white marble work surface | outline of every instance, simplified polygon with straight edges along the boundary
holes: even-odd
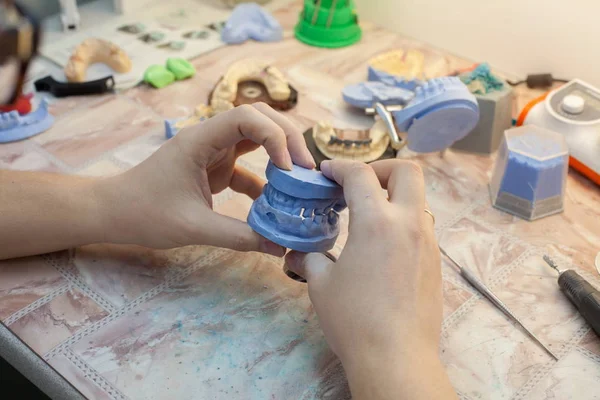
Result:
[[[95,245],[43,256],[0,262],[0,320],[85,395],[93,400],[118,399],[349,399],[350,395],[341,366],[325,342],[303,284],[292,281],[281,272],[281,261],[267,256],[202,247],[157,251],[128,246]],[[466,284],[447,263],[443,264],[444,292],[444,317],[441,357],[462,399],[600,399],[600,341],[559,291],[554,272],[543,265],[541,255],[548,252],[566,267],[574,268],[597,286],[600,282],[592,262],[600,247],[600,189],[573,172],[569,176],[564,213],[533,222],[522,221],[492,208],[486,190],[493,158],[448,151],[443,157],[437,154],[412,156],[424,169],[428,200],[437,219],[437,235],[445,249],[480,276],[532,330],[560,356],[558,362],[552,359],[515,325]],[[296,4],[274,12],[286,29],[286,40],[270,44],[252,43],[219,49],[192,61],[199,71],[193,79],[156,90],[141,86],[116,95],[61,99],[50,105],[57,122],[49,131],[27,141],[0,146],[0,168],[48,171],[97,176],[119,173],[144,160],[165,141],[162,119],[186,116],[205,100],[217,79],[232,61],[259,54],[284,71],[300,94],[298,106],[286,114],[303,130],[324,119],[347,125],[364,123],[364,117],[349,111],[342,102],[339,90],[346,84],[365,79],[367,58],[394,48],[421,49],[425,54],[429,74],[443,75],[472,63],[367,24],[362,42],[344,49],[328,50],[302,45],[290,33],[299,12]],[[219,211],[244,220],[251,201],[227,190],[216,198],[215,207]],[[266,153],[258,151],[239,161],[261,175],[266,165]],[[536,94],[519,89],[516,93],[518,106]],[[342,248],[346,236],[342,233],[336,252]]]

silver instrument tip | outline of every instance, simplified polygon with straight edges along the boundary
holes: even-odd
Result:
[[[552,268],[556,270],[556,271],[560,273],[561,272],[560,270],[554,261],[547,255],[543,255],[543,258],[546,263]]]

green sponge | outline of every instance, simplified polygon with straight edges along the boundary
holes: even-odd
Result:
[[[186,60],[182,58],[169,58],[166,63],[167,69],[174,74],[176,79],[179,80],[190,78],[194,75],[196,71],[192,64]]]
[[[172,83],[175,79],[175,75],[171,72],[161,65],[152,65],[147,68],[144,74],[144,81],[156,88],[161,88],[166,86]]]

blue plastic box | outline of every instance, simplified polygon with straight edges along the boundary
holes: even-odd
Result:
[[[503,141],[500,148],[490,183],[490,192],[493,205],[498,208],[525,219],[532,220],[544,217],[562,211],[569,157],[567,144],[563,135],[532,125],[527,125],[505,131]]]

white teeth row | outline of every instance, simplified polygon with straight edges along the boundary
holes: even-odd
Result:
[[[21,118],[18,112],[16,111],[11,111],[4,113],[0,113],[0,129],[5,129],[12,128],[20,123]]]
[[[314,209],[310,210],[307,214],[307,210],[305,208],[301,208],[299,215],[303,221],[306,219],[311,219],[309,220],[314,221],[317,216],[322,216],[334,214],[337,216],[339,216],[338,212],[336,211],[331,207],[327,207],[327,208],[323,210],[323,212],[318,211]]]

